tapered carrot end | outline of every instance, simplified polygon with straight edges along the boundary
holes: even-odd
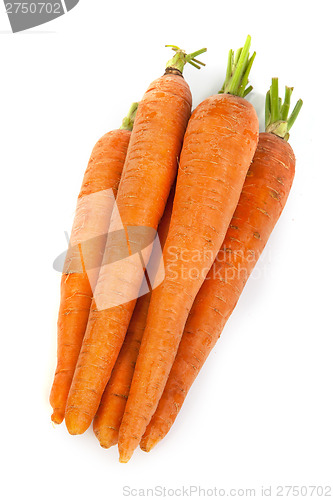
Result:
[[[126,463],[129,461],[133,454],[133,451],[127,450],[125,450],[121,447],[119,447],[119,462],[122,463]]]
[[[82,434],[89,428],[91,421],[87,414],[84,414],[78,411],[74,410],[67,410],[65,414],[65,421],[68,432],[72,435],[77,435]]]
[[[122,463],[128,463],[129,459],[130,461],[131,456],[121,455],[119,457],[119,462]]]
[[[64,412],[57,409],[54,409],[53,413],[51,416],[51,421],[56,424],[58,425],[62,423],[64,419]]]
[[[100,444],[100,446],[107,449],[117,444],[118,442],[118,431],[108,428],[102,427],[98,429],[94,428],[94,432]]]
[[[160,439],[153,439],[148,435],[143,437],[140,443],[140,447],[142,451],[149,452],[158,444],[159,440]]]

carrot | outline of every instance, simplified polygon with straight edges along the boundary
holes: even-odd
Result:
[[[197,66],[193,59],[204,49],[188,55],[179,49],[168,64],[164,75],[153,82],[146,92],[138,108],[122,177],[117,196],[117,210],[112,215],[103,259],[103,263],[95,291],[87,327],[68,398],[65,417],[67,427],[70,434],[81,434],[88,428],[98,408],[100,401],[123,342],[134,308],[143,277],[145,266],[149,259],[151,248],[151,236],[156,230],[164,211],[166,202],[177,171],[177,162],[190,113],[192,100],[189,87],[182,76],[182,71],[186,61]]]
[[[188,392],[209,354],[220,336],[226,322],[237,303],[241,293],[287,201],[295,173],[295,159],[293,151],[288,143],[289,131],[303,103],[299,100],[289,119],[287,118],[290,104],[290,96],[293,89],[286,87],[285,102],[279,110],[278,81],[274,79],[267,97],[266,114],[266,132],[260,134],[258,146],[244,184],[241,196],[218,256],[196,298],[190,313],[172,370],[156,411],[146,430],[140,445],[144,451],[149,451],[168,433],[180,410]]]
[[[92,297],[92,289],[95,285],[96,279],[96,273],[99,267],[106,240],[106,235],[109,225],[114,199],[116,195],[125,159],[134,118],[138,103],[134,103],[131,108],[120,129],[109,132],[98,141],[93,150],[85,173],[78,201],[70,239],[69,249],[66,256],[61,282],[61,296],[58,320],[58,336],[57,365],[50,396],[50,401],[53,411],[51,418],[53,422],[60,424],[64,417],[66,402],[76,363],[81,346],[87,323]],[[85,250],[85,260],[89,262],[89,272],[82,267],[82,246]]]
[[[93,423],[94,432],[102,447],[107,448],[118,443],[118,434],[130,388],[136,362],[146,322],[151,295],[151,291],[139,298],[136,304],[126,336],[110,378],[106,387]],[[171,216],[174,194],[174,188],[170,193],[164,214],[158,227],[158,232],[160,247],[164,247],[165,242],[169,228]],[[159,266],[159,259],[155,259],[155,263],[148,263],[153,277],[157,271],[157,266]]]
[[[118,444],[121,462],[127,462],[140,441],[147,425],[155,411],[170,372],[191,306],[219,250],[238,201],[245,177],[258,142],[258,120],[254,107],[242,97],[252,89],[246,87],[249,73],[255,54],[249,59],[250,36],[242,49],[238,51],[234,62],[231,50],[227,78],[221,94],[206,99],[194,111],[189,121],[181,154],[171,224],[164,251],[166,271],[162,285],[153,291],[146,326],[120,431]]]

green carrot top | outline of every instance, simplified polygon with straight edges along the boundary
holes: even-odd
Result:
[[[138,105],[140,103],[134,102],[131,106],[127,115],[122,121],[122,126],[121,124],[120,129],[124,129],[127,130],[132,131]]]
[[[248,34],[244,46],[236,51],[236,54],[231,48],[228,55],[228,61],[226,75],[224,83],[219,93],[226,93],[241,97],[245,97],[252,90],[253,86],[247,86],[249,75],[256,53],[254,52],[250,58],[249,54],[251,42],[251,38]]]
[[[270,89],[266,94],[265,109],[265,128],[266,132],[273,133],[287,141],[289,138],[289,131],[296,119],[303,104],[303,102],[300,98],[288,118],[291,95],[293,91],[293,87],[285,87],[285,96],[283,104],[282,100],[279,96],[278,83],[278,78],[272,78],[272,83]]]
[[[201,49],[192,53],[188,54],[177,46],[173,45],[166,45],[166,47],[171,47],[174,52],[175,50],[175,55],[167,62],[166,67],[166,73],[170,73],[176,70],[176,72],[183,73],[183,69],[186,63],[190,64],[200,70],[200,66],[205,66],[205,64],[195,58],[208,50],[205,48]]]

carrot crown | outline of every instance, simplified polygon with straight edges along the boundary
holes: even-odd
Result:
[[[127,115],[122,121],[122,126],[121,124],[120,129],[124,129],[127,130],[132,131],[138,105],[140,103],[134,102],[131,106]]]
[[[266,94],[265,109],[265,128],[266,132],[273,133],[287,141],[289,138],[289,131],[294,123],[304,102],[300,98],[288,118],[291,95],[293,91],[293,87],[285,87],[285,96],[283,104],[282,100],[279,96],[278,83],[278,78],[272,78],[272,83],[270,89]]]
[[[200,61],[196,59],[197,56],[207,51],[206,47],[195,52],[188,54],[177,46],[173,45],[166,45],[166,47],[171,47],[174,52],[175,50],[175,55],[167,62],[166,67],[166,73],[178,72],[182,75],[185,64],[188,63],[198,69],[201,69],[200,66],[205,66],[205,64]]]
[[[249,53],[251,42],[251,38],[248,34],[244,46],[236,51],[236,54],[231,48],[228,55],[228,61],[225,81],[219,93],[226,93],[241,97],[245,97],[254,88],[251,86],[247,86],[249,75],[256,53],[254,52],[250,58]]]

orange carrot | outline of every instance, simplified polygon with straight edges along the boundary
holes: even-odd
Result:
[[[106,387],[93,423],[94,432],[102,447],[107,448],[117,444],[119,430],[130,388],[136,362],[146,322],[151,295],[151,291],[139,298],[136,304],[123,345],[121,349],[109,381]],[[164,214],[158,227],[159,242],[163,250],[169,228],[171,216],[174,194],[174,188],[170,193]],[[158,258],[155,263],[148,264],[156,267],[159,265]],[[153,277],[157,269],[152,269]]]
[[[267,99],[266,114],[266,133],[260,133],[258,146],[244,184],[240,199],[218,256],[196,298],[187,321],[177,354],[162,396],[156,411],[146,430],[140,445],[144,451],[149,451],[168,433],[180,410],[188,392],[209,354],[220,336],[226,322],[237,303],[243,289],[280,216],[289,195],[295,172],[295,158],[291,147],[287,142],[289,131],[303,102],[299,101],[289,119],[288,114],[292,89],[286,87],[285,103],[278,109],[278,79],[273,79],[272,87]]]
[[[60,424],[64,417],[66,402],[74,371],[88,319],[92,297],[92,289],[95,285],[97,268],[99,268],[106,241],[106,234],[108,230],[113,204],[118,188],[125,159],[137,104],[131,106],[129,114],[124,120],[121,128],[107,133],[98,141],[93,150],[86,170],[78,200],[70,241],[69,249],[67,253],[61,281],[61,297],[58,321],[58,340],[57,365],[50,397],[50,401],[53,411],[51,418],[53,422]],[[89,274],[82,265],[82,257],[83,246],[85,251],[85,260],[89,262]]]
[[[98,408],[100,401],[123,342],[134,308],[143,277],[145,266],[149,259],[151,248],[151,234],[156,230],[164,211],[166,202],[177,171],[177,162],[190,113],[192,100],[190,89],[182,76],[184,64],[193,60],[203,50],[187,55],[179,49],[168,64],[165,74],[150,85],[138,107],[125,165],[117,197],[117,208],[120,214],[114,210],[111,221],[101,269],[92,304],[87,327],[68,398],[65,417],[67,427],[70,434],[81,434],[88,428]]]
[[[254,107],[242,97],[251,89],[246,87],[254,55],[249,59],[250,36],[243,49],[238,51],[234,62],[232,50],[229,56],[228,74],[221,94],[208,98],[195,109],[189,121],[181,154],[171,224],[164,251],[166,274],[162,285],[153,291],[146,326],[120,431],[118,444],[121,462],[127,462],[140,441],[146,427],[155,411],[170,372],[191,306],[220,248],[240,195],[244,180],[258,142],[258,120]]]

